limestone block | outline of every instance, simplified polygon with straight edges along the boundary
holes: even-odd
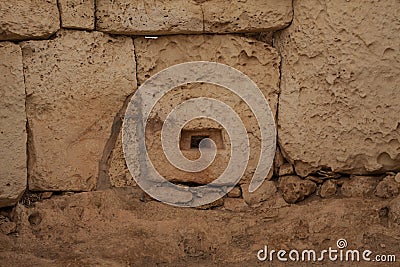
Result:
[[[400,3],[394,0],[365,2],[357,1],[340,1],[330,0],[321,2],[316,0],[294,1],[295,16],[292,25],[275,36],[275,43],[282,55],[282,77],[279,107],[279,141],[286,157],[296,167],[296,173],[304,177],[322,167],[329,168],[336,172],[358,174],[382,173],[400,168],[400,96],[399,92],[400,76],[400,63],[398,56],[400,49],[400,41],[398,17],[400,10]]]
[[[102,31],[112,33],[138,35],[155,34],[159,35],[185,33],[200,33],[203,29],[203,17],[201,8],[195,1],[179,0],[150,0],[152,1],[144,0],[139,1],[123,0],[98,0],[96,6],[96,29]]]
[[[0,140],[0,207],[14,205],[25,190],[27,183],[27,169],[26,144],[27,140],[26,125],[25,98],[25,88],[24,81],[21,49],[18,45],[8,42],[1,42],[0,47]]]
[[[59,31],[55,39],[44,41],[29,41],[23,43],[23,49],[27,95],[27,113],[30,131],[29,168],[29,190],[52,191],[81,191],[90,190],[94,188],[98,174],[99,161],[102,157],[103,150],[110,135],[114,118],[123,104],[128,95],[134,92],[136,85],[134,49],[132,39],[125,37],[113,37],[99,32],[69,31]]]
[[[95,7],[94,0],[59,0],[59,5],[61,16],[61,24],[63,28],[82,29],[94,30],[94,15],[95,11],[94,7]]]
[[[250,160],[241,183],[248,183],[257,165],[260,148],[260,135],[257,121],[248,106],[236,95],[224,88],[215,85],[194,83],[174,89],[161,98],[155,106],[147,124],[146,137],[147,151],[154,166],[161,175],[171,181],[187,183],[206,184],[219,177],[225,169],[230,159],[230,145],[229,138],[223,127],[214,121],[206,119],[196,119],[185,125],[181,134],[181,148],[183,155],[190,159],[195,159],[199,157],[199,150],[190,147],[190,139],[184,136],[193,134],[206,135],[216,141],[218,149],[217,155],[213,163],[204,171],[192,173],[183,171],[170,164],[162,150],[161,137],[161,131],[164,121],[173,108],[186,100],[198,97],[208,97],[220,100],[231,107],[242,119],[248,133],[251,149]],[[233,67],[245,73],[256,83],[266,98],[274,115],[276,110],[279,79],[279,57],[275,49],[264,43],[233,35],[178,35],[161,37],[157,39],[136,38],[135,42],[138,70],[138,83],[141,84],[147,79],[158,72],[170,66],[180,63],[198,60],[211,61],[223,63]],[[131,185],[131,176],[125,176],[126,166],[123,160],[123,156],[116,156],[115,150],[122,152],[120,145],[115,148],[110,165],[111,172],[122,175],[113,175],[118,181],[111,181],[112,184]],[[126,183],[120,180],[126,178]]]
[[[272,31],[286,27],[290,22],[292,18],[292,4],[291,0],[271,0],[267,1],[261,0],[235,1],[228,2],[221,0],[173,0],[156,0],[146,1],[116,0],[98,0],[96,7],[97,24],[96,29],[112,33],[142,35],[156,35],[177,34],[200,33],[219,33],[252,32]]]
[[[2,0],[0,3],[0,40],[21,40],[32,39],[47,38],[54,33],[60,28],[60,24],[59,13],[57,5],[57,0],[50,0],[46,1],[38,0]]]

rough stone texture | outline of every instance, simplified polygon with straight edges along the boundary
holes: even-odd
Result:
[[[141,35],[152,34],[156,35],[198,33],[218,33],[251,32],[271,31],[283,28],[289,24],[292,18],[292,4],[291,0],[281,0],[266,1],[262,0],[232,1],[227,5],[227,1],[217,0],[202,1],[200,0],[191,0],[187,1],[181,0],[176,1],[164,0],[141,1],[119,0],[98,0],[96,7],[97,24],[96,29],[112,33]]]
[[[29,189],[34,190],[62,190],[66,191],[75,190],[80,191],[93,189],[95,185],[98,174],[99,161],[102,157],[103,150],[110,135],[114,117],[122,106],[126,97],[136,89],[134,49],[132,39],[125,37],[113,37],[97,32],[90,33],[81,31],[60,31],[55,39],[46,41],[31,41],[23,43],[23,49],[27,95],[27,112],[30,131],[29,168]]]
[[[290,176],[284,176],[279,178],[279,189],[282,191],[283,197],[287,203],[293,204],[303,200],[308,196],[315,192],[316,188],[316,184],[309,180],[302,179],[297,176],[294,175]]]
[[[205,266],[210,267],[227,266],[231,267],[256,266],[293,267],[300,266],[339,266],[327,258],[327,253],[324,261],[300,264],[293,261],[281,262],[277,260],[261,262],[256,257],[257,252],[267,244],[269,249],[294,249],[301,251],[310,247],[316,251],[321,251],[330,247],[335,248],[337,239],[344,235],[349,245],[349,249],[368,249],[377,253],[398,255],[400,248],[400,198],[390,204],[387,200],[365,199],[323,199],[315,198],[300,205],[281,205],[281,196],[275,195],[276,203],[266,202],[245,212],[230,212],[218,207],[214,210],[205,210],[178,208],[153,201],[145,202],[139,200],[140,189],[128,188],[62,195],[38,202],[34,206],[27,208],[22,205],[16,207],[15,217],[18,223],[17,232],[12,235],[3,235],[0,231],[0,261],[2,266],[122,266]],[[368,262],[345,262],[342,266],[358,266],[367,267],[386,266],[391,267],[399,264]],[[382,207],[389,207],[390,227],[381,224],[378,217]],[[227,198],[225,204],[234,201],[237,208],[239,199],[231,199]]]
[[[109,168],[108,169],[108,174],[110,182],[113,187],[117,187],[136,186],[136,183],[133,177],[140,177],[140,168],[134,168],[135,173],[132,175],[128,169],[126,165],[125,159],[122,146],[122,133],[120,130],[117,140],[109,158],[108,163]]]
[[[233,198],[238,198],[242,196],[241,188],[237,186],[235,187],[229,192],[228,192],[227,196]]]
[[[377,185],[375,192],[375,195],[382,198],[390,198],[398,195],[400,190],[400,183],[396,182],[394,178],[396,178],[394,176],[390,175],[386,177]]]
[[[397,173],[395,176],[395,181],[399,183],[400,183],[400,173]]]
[[[389,207],[389,219],[391,224],[394,225],[400,225],[400,196],[398,196],[398,197],[392,200]]]
[[[63,28],[84,29],[93,30],[95,25],[94,14],[95,13],[94,6],[95,8],[94,0],[59,0],[59,5],[61,16],[61,24]]]
[[[288,26],[292,19],[292,0],[258,0],[236,1],[230,1],[228,5],[225,0],[209,0],[203,2],[202,7],[204,14],[204,32],[217,33],[246,32],[256,32],[277,30]]]
[[[30,39],[47,38],[54,33],[60,28],[59,13],[57,5],[57,0],[49,0],[45,1],[33,0],[2,0],[0,3],[0,40],[21,40]]]
[[[274,115],[276,110],[279,79],[279,57],[275,49],[263,43],[242,37],[229,35],[216,35],[212,36],[202,35],[187,36],[183,35],[162,37],[156,39],[135,38],[135,42],[138,70],[138,83],[142,84],[148,78],[167,67],[180,63],[196,60],[213,61],[223,63],[233,67],[243,72],[251,78],[258,86],[267,99]],[[147,150],[154,166],[161,175],[171,181],[180,182],[187,182],[201,184],[209,183],[220,175],[226,167],[230,158],[230,144],[226,133],[218,123],[205,119],[194,120],[185,125],[184,130],[201,132],[209,129],[220,130],[223,142],[213,163],[205,171],[194,173],[181,171],[169,163],[162,149],[161,136],[162,123],[173,108],[187,99],[201,96],[215,98],[231,106],[242,119],[247,130],[250,141],[251,151],[249,163],[241,183],[248,183],[257,164],[260,148],[259,131],[257,122],[253,114],[244,102],[239,97],[228,90],[214,85],[197,83],[177,88],[165,95],[155,106],[148,122],[148,126],[146,130],[146,138]],[[120,173],[118,184],[129,184],[130,180],[126,182],[121,181],[126,173],[126,167],[122,155],[113,157],[110,166],[114,173]],[[195,159],[200,155],[198,149],[185,149],[182,153],[190,159]],[[119,142],[113,153],[117,150],[122,154],[122,150]],[[268,179],[272,176],[271,170]]]
[[[398,19],[400,4],[396,0],[363,2],[357,1],[326,1],[308,0],[302,1],[294,0],[295,17],[291,26],[276,36],[275,43],[282,54],[282,77],[279,110],[279,142],[287,159],[295,165],[297,174],[304,176],[322,167],[330,168],[334,171],[353,174],[368,174],[374,172],[381,172],[400,169],[400,111],[398,87],[400,83],[400,62],[397,56],[400,50],[400,26]]]
[[[137,35],[156,34],[162,35],[165,34],[190,33],[200,33],[203,29],[203,17],[201,7],[195,1],[177,0],[179,1],[162,0],[142,1],[120,0],[98,0],[96,6],[96,29],[102,31],[112,33]]]
[[[326,180],[322,185],[319,193],[322,198],[327,198],[331,197],[335,195],[337,191],[337,187],[336,183],[331,180]]]
[[[294,174],[293,166],[291,164],[287,163],[283,164],[279,167],[279,176],[292,175]]]
[[[22,60],[22,53],[19,46],[8,42],[1,42],[0,47],[0,136],[0,207],[8,206],[15,204],[24,191],[27,185],[26,154],[26,142],[27,138],[26,129],[25,96],[25,90]]]
[[[255,191],[251,193],[250,193],[248,189],[249,185],[247,184],[242,184],[241,187],[244,201],[249,205],[254,205],[273,198],[276,193],[277,193],[277,189],[275,183],[272,181],[264,181],[262,185]]]
[[[349,179],[343,183],[341,190],[342,194],[347,197],[364,197],[368,196],[372,194],[379,181],[380,180],[376,177],[362,176],[354,176]]]

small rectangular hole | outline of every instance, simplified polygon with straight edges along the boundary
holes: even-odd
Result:
[[[191,136],[190,144],[190,148],[192,149],[197,148],[199,148],[200,144],[200,143],[203,139],[210,138],[209,136],[201,135],[202,136],[198,135],[200,136]]]
[[[181,131],[180,142],[180,149],[183,150],[189,150],[193,149],[198,150],[199,148],[200,141],[206,138],[212,139],[216,145],[217,149],[224,149],[223,139],[222,134],[222,130],[218,129],[201,129],[197,130],[183,130]]]

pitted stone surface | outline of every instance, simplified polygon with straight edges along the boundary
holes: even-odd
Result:
[[[60,24],[59,13],[57,5],[57,0],[49,0],[45,1],[33,0],[2,0],[0,3],[0,41],[5,40],[43,39],[48,38],[60,28]]]
[[[59,0],[59,5],[61,16],[61,24],[63,28],[82,29],[93,30],[95,25],[94,24],[95,5],[94,0]]]
[[[25,190],[27,184],[26,147],[27,134],[26,131],[25,94],[24,78],[22,62],[22,52],[18,45],[8,42],[0,42],[0,127],[0,208],[6,206],[14,205]]]
[[[400,62],[397,56],[400,50],[400,34],[394,34],[400,31],[398,20],[400,5],[399,1],[374,1],[370,2],[350,1],[339,2],[332,0],[322,2],[314,0],[294,1],[295,16],[291,26],[275,36],[275,43],[282,55],[282,76],[279,109],[279,140],[282,150],[289,161],[295,165],[296,173],[304,177],[310,173],[322,168],[330,168],[336,172],[355,174],[365,174],[398,170],[400,166],[400,96],[399,92],[400,76]]]
[[[135,91],[136,85],[134,50],[132,39],[125,37],[113,37],[97,32],[90,33],[81,31],[60,31],[55,39],[46,41],[31,41],[22,43],[23,48],[27,94],[27,113],[31,135],[29,155],[30,160],[29,171],[29,189],[34,190],[46,190],[79,191],[90,190],[94,188],[98,174],[99,161],[102,157],[103,150],[110,135],[114,118],[123,104],[127,96]]]
[[[102,31],[119,34],[144,35],[186,34],[191,33],[223,33],[272,31],[284,28],[289,24],[292,18],[292,0],[262,0],[232,1],[228,3],[222,0],[208,0],[204,1],[198,0],[153,0],[149,1],[113,0],[98,0],[96,7],[97,24],[96,28]]]

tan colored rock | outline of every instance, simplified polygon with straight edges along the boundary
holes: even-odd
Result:
[[[59,13],[57,5],[57,0],[38,1],[36,0],[5,0],[0,2],[0,40],[23,40],[30,39],[47,38],[58,30],[60,27]]]
[[[162,37],[155,39],[135,38],[135,47],[137,59],[139,84],[163,69],[176,64],[195,60],[214,61],[229,65],[245,73],[256,83],[268,101],[273,113],[276,111],[279,77],[279,57],[275,49],[261,42],[237,36],[227,35],[199,35],[189,36],[180,35]],[[215,160],[206,170],[195,173],[185,172],[176,168],[169,163],[162,149],[161,140],[161,131],[163,122],[172,109],[185,100],[201,96],[217,99],[232,107],[241,118],[247,130],[251,148],[250,160],[241,183],[249,183],[258,161],[260,146],[259,131],[257,121],[247,105],[236,95],[228,90],[215,85],[198,83],[182,86],[173,90],[167,94],[156,104],[150,117],[146,131],[146,138],[147,150],[154,166],[161,175],[170,181],[203,184],[208,183],[219,177],[225,169],[230,159],[230,144],[226,131],[216,122],[206,119],[197,119],[186,124],[183,130],[190,135],[194,134],[216,135],[216,141],[219,148]],[[186,139],[182,137],[182,152],[188,159],[195,159],[200,155],[198,149],[190,149],[190,138]],[[109,163],[113,166],[118,166],[116,173],[125,173],[125,164],[122,156],[115,157],[116,163]],[[272,176],[271,170],[268,179]],[[117,148],[122,154],[122,149]]]
[[[0,49],[0,123],[0,207],[14,205],[23,193],[27,185],[26,144],[27,140],[26,125],[25,100],[25,90],[22,60],[22,52],[18,45],[8,42],[0,42]]]
[[[52,191],[77,191],[92,190],[96,184],[99,162],[102,157],[106,142],[110,135],[114,117],[122,106],[127,96],[134,91],[136,87],[134,50],[132,39],[125,37],[113,37],[97,32],[90,33],[82,31],[59,31],[55,39],[46,41],[31,41],[23,43],[26,87],[28,96],[27,103],[27,114],[31,133],[29,190]]]
[[[96,3],[96,29],[102,31],[112,33],[138,35],[155,34],[159,35],[183,33],[199,33],[203,31],[203,17],[201,8],[196,2],[183,0],[174,1],[164,0],[141,1],[121,0],[98,0]]]
[[[397,173],[395,176],[395,181],[399,183],[400,183],[400,173]]]
[[[336,172],[355,174],[365,174],[399,169],[400,163],[400,126],[398,85],[400,81],[400,64],[396,56],[400,50],[400,40],[398,18],[400,7],[397,1],[373,2],[345,1],[340,4],[333,0],[322,2],[315,0],[294,1],[295,16],[292,25],[276,36],[275,43],[282,54],[282,77],[279,109],[279,132],[280,144],[290,162],[294,163],[298,174],[304,176],[324,166],[329,167]]]
[[[390,175],[388,176],[387,176],[376,186],[375,195],[382,198],[390,198],[399,195],[400,189],[400,183],[399,183],[395,181],[395,177],[391,175]]]
[[[362,176],[352,176],[349,180],[345,181],[342,186],[341,189],[342,194],[347,197],[364,197],[368,196],[372,194],[379,181],[376,177]]]
[[[293,166],[291,164],[287,163],[286,163],[282,165],[281,165],[279,169],[279,176],[292,175],[294,174]]]
[[[273,197],[277,191],[276,184],[272,181],[264,181],[262,185],[255,191],[250,193],[249,190],[249,185],[247,184],[242,184],[241,186],[243,198],[248,205],[254,205],[268,200],[273,198]]]
[[[191,0],[187,1],[181,0],[175,1],[163,0],[141,1],[119,0],[97,0],[96,9],[97,22],[96,29],[112,33],[142,35],[164,35],[169,34],[208,33],[260,32],[265,31],[272,31],[286,27],[290,22],[292,18],[292,4],[291,0],[276,0],[272,1],[256,0],[226,2],[221,0],[211,0],[207,1]]]
[[[390,222],[392,226],[399,225],[400,225],[400,196],[397,197],[390,202],[389,211],[389,222]]]
[[[95,25],[94,26],[95,21],[94,19],[95,7],[94,0],[58,0],[61,16],[61,24],[63,28],[82,29],[93,30]]]
[[[238,198],[242,196],[241,188],[237,186],[235,187],[229,192],[228,192],[227,196],[231,198]]]
[[[113,187],[117,187],[136,186],[136,183],[133,177],[140,178],[140,167],[134,169],[135,172],[133,176],[132,175],[128,169],[126,164],[122,146],[122,132],[120,131],[119,135],[115,144],[114,148],[111,153],[108,163],[109,168],[108,170],[108,174],[110,182]]]
[[[261,0],[231,1],[228,3],[224,0],[209,0],[203,2],[202,7],[204,14],[204,31],[212,33],[252,32],[271,31],[281,29],[289,25],[292,19],[293,10],[292,9],[292,0],[268,0],[270,1]]]
[[[322,185],[319,193],[322,198],[327,198],[331,197],[335,195],[337,191],[337,187],[336,183],[331,180],[326,180]]]
[[[290,176],[284,176],[279,178],[279,189],[282,191],[283,197],[287,203],[293,204],[303,200],[308,196],[314,193],[316,189],[316,184],[310,180],[302,179],[297,176],[294,175]]]

